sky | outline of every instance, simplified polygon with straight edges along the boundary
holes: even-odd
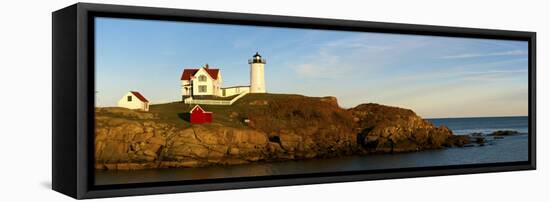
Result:
[[[362,103],[376,103],[412,109],[423,118],[514,116],[528,115],[528,43],[524,41],[499,40],[341,31],[198,23],[108,18],[96,18],[95,40],[96,88],[96,106],[116,106],[117,101],[127,92],[133,90],[141,92],[152,104],[181,101],[180,78],[183,68],[196,68],[208,63],[211,68],[220,68],[223,79],[222,86],[249,85],[249,65],[247,61],[258,51],[267,62],[265,69],[266,88],[269,93],[301,94],[308,96],[336,96],[341,107],[350,108]]]

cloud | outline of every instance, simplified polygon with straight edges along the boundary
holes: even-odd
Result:
[[[325,66],[313,64],[300,64],[296,70],[299,76],[307,78],[328,79],[336,79],[341,78],[347,75],[347,74],[351,68],[344,68],[336,66],[333,67],[329,66]]]
[[[422,46],[426,45],[424,38],[405,38],[399,35],[381,34],[367,34],[358,36],[345,37],[323,43],[316,47],[312,54],[303,57],[305,60],[295,68],[295,72],[300,76],[310,78],[328,78],[333,79],[359,75],[366,72],[372,73],[380,69],[388,67],[390,63],[399,62],[394,58],[399,58],[403,55]]]
[[[501,74],[518,73],[523,73],[527,72],[527,69],[515,69],[511,70],[496,70],[478,71],[474,71],[461,73],[464,75],[471,75],[488,74]]]
[[[527,53],[527,51],[521,50],[513,50],[509,51],[500,52],[486,53],[470,53],[454,55],[450,55],[441,57],[441,58],[446,59],[459,59],[476,58],[483,57],[502,56],[509,56],[526,55]]]
[[[380,43],[375,37],[377,36],[365,35],[367,36],[351,37],[335,40],[325,44],[322,48],[331,49],[337,48],[338,49],[362,49],[374,51],[384,51],[396,48],[395,47],[394,44],[388,43],[388,41],[385,43]]]
[[[342,107],[352,107],[360,103],[369,102],[375,102],[415,109],[419,114],[429,117],[474,116],[521,114],[522,102],[512,102],[509,98],[501,95],[510,91],[512,87],[520,85],[527,77],[527,66],[525,57],[510,57],[506,59],[487,61],[480,61],[475,63],[465,62],[458,59],[504,56],[523,56],[527,54],[527,50],[507,47],[498,51],[489,52],[480,49],[476,46],[465,46],[466,51],[459,55],[447,55],[442,58],[458,60],[440,61],[440,48],[449,46],[458,47],[450,43],[458,43],[449,39],[440,39],[417,37],[405,37],[390,35],[379,36],[375,35],[363,36],[356,37],[343,37],[326,43],[322,43],[310,50],[310,54],[300,57],[300,61],[293,65],[296,75],[305,78],[299,82],[312,81],[301,85],[308,85],[302,89],[300,93],[319,96],[329,94],[337,97]],[[316,79],[331,79],[318,84]],[[326,83],[334,83],[334,86],[326,85]]]
[[[492,70],[476,72],[475,71],[471,72],[465,72],[460,75],[459,75],[463,80],[478,81],[488,81],[507,80],[511,80],[520,78],[522,78],[517,76],[517,74],[522,73],[527,77],[527,69],[522,69],[518,70]]]
[[[302,64],[301,66],[300,64],[296,70],[296,72],[300,75],[301,75],[305,77],[314,77],[318,76],[319,70],[320,69],[316,68],[313,64]]]
[[[471,81],[475,80],[480,81],[488,81],[517,79],[520,73],[527,75],[527,68],[523,69],[497,70],[473,71],[466,71],[459,69],[451,69],[439,71],[426,72],[417,74],[405,75],[393,78],[391,85],[404,85],[411,82],[420,82],[435,81],[442,82],[440,81],[459,80],[463,81],[467,80]]]

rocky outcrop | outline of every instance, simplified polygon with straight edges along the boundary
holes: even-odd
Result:
[[[268,138],[265,134],[258,131],[233,128],[218,126],[208,128],[201,126],[195,126],[181,131],[167,141],[167,148],[163,154],[163,161],[158,167],[192,167],[203,166],[213,164],[238,164],[247,163],[270,158]]]
[[[265,98],[238,103],[233,109],[239,108],[244,110],[227,113],[228,120],[248,119],[247,126],[242,126],[217,123],[177,127],[158,114],[149,112],[142,112],[119,108],[100,108],[96,110],[95,154],[96,169],[129,170],[155,168],[198,167],[212,165],[227,165],[242,164],[260,161],[275,161],[297,159],[319,158],[358,154],[404,152],[455,146],[462,146],[469,143],[469,139],[453,135],[447,127],[437,127],[419,117],[411,110],[374,104],[364,104],[348,110],[339,107],[336,98],[332,97],[315,98],[296,95],[287,95],[269,99]]]
[[[347,142],[341,136],[332,134],[339,134],[337,127],[320,128],[310,127],[299,130],[288,130],[281,128],[270,136],[266,133],[257,129],[247,129],[228,127],[219,124],[197,125],[183,129],[179,129],[152,116],[141,116],[148,113],[115,108],[104,108],[96,111],[96,126],[95,149],[96,169],[129,170],[152,168],[198,167],[216,164],[226,165],[241,164],[264,160],[273,160],[298,159],[329,156],[346,153],[351,154],[352,142],[350,133]]]
[[[156,162],[160,160],[162,151],[166,145],[166,139],[176,133],[176,129],[168,124],[160,122],[154,114],[118,108],[102,108],[96,110],[95,152],[96,169],[117,169],[121,170],[151,168],[157,168]]]
[[[287,159],[298,159],[318,157],[327,157],[351,154],[357,150],[355,125],[352,114],[348,111],[339,107],[336,98],[332,97],[324,97],[320,98],[297,95],[287,95],[271,99],[266,106],[248,109],[247,113],[250,121],[249,127],[267,134],[272,143],[275,143],[274,147],[282,149],[282,152],[277,152],[278,158]]]
[[[470,136],[468,135],[452,135],[454,136],[450,136],[444,144],[444,146],[449,147],[463,147],[471,143],[472,141]]]
[[[241,164],[270,158],[270,152],[271,146],[266,135],[259,131],[217,126],[211,127],[195,126],[185,129],[178,129],[151,116],[133,116],[147,113],[131,111],[121,113],[117,112],[126,110],[118,108],[96,110],[95,160],[97,169],[114,169],[125,170],[151,168],[184,167],[196,167],[214,164]]]
[[[416,151],[428,149],[438,149],[445,146],[456,145],[460,145],[463,139],[454,137],[451,130],[445,126],[438,127],[416,115],[412,110],[375,104],[363,104],[349,110],[356,118],[360,131],[357,137],[358,142],[366,152],[372,153],[405,152]]]
[[[488,135],[491,136],[507,136],[518,135],[519,133],[518,131],[510,130],[497,130],[499,131],[495,131]]]

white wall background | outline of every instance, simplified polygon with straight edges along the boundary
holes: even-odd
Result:
[[[514,1],[502,0],[459,0],[451,1],[429,0],[402,1],[388,0],[375,2],[343,0],[310,3],[293,0],[236,0],[226,1],[200,0],[188,1],[146,0],[136,1],[125,0],[121,1],[93,1],[89,2],[225,11],[362,20],[499,29],[538,31],[538,138],[538,171],[532,171],[452,176],[301,186],[162,195],[106,199],[110,201],[256,201],[268,202],[295,201],[447,201],[524,201],[549,199],[550,176],[548,155],[550,151],[549,132],[550,110],[547,104],[550,100],[547,89],[550,85],[548,65],[550,54],[550,31],[547,1],[533,0]],[[5,0],[0,2],[0,137],[0,201],[69,201],[67,197],[50,190],[51,180],[51,12],[74,3],[68,0],[43,1]]]

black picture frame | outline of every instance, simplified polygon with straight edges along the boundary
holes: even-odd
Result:
[[[144,7],[81,3],[70,6],[52,13],[53,26],[52,85],[53,90],[52,101],[53,118],[52,129],[52,189],[78,199],[104,197],[186,192],[246,188],[312,184],[415,177],[466,174],[526,170],[536,170],[536,32],[528,32],[436,26],[343,20],[236,13]],[[93,135],[94,127],[94,18],[99,16],[141,19],[155,19],[160,20],[267,26],[374,32],[440,36],[519,40],[527,41],[529,45],[528,61],[529,91],[529,161],[519,162],[413,168],[325,173],[219,179],[116,185],[94,185]]]

